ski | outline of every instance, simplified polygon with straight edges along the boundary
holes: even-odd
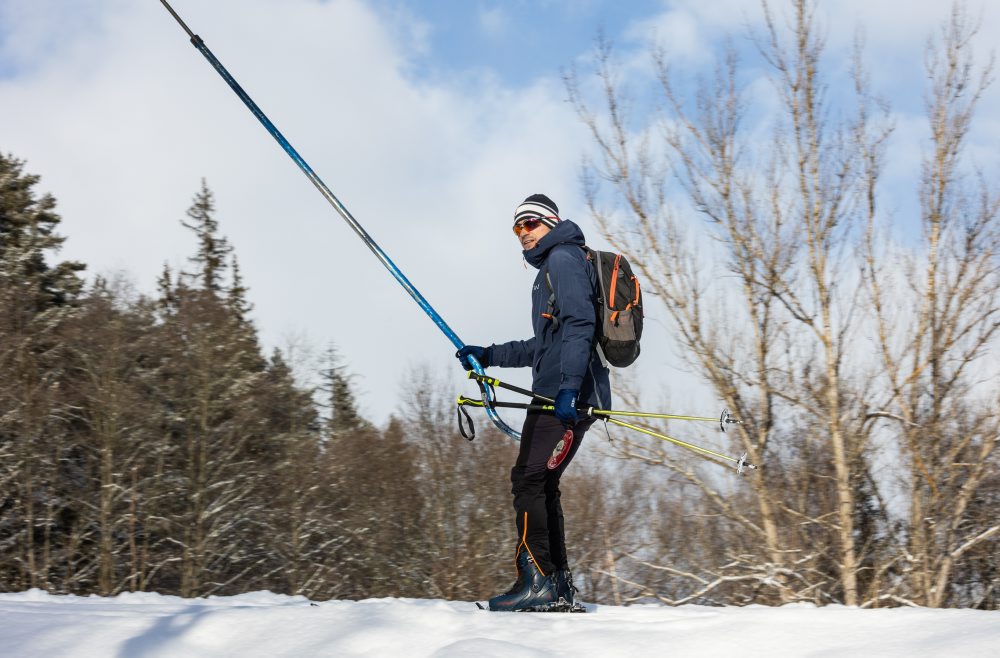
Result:
[[[576,602],[569,604],[562,600],[559,602],[544,606],[538,606],[531,608],[514,611],[516,612],[554,613],[588,613],[587,609],[583,604]],[[476,601],[475,603],[479,610],[490,611],[487,603]]]

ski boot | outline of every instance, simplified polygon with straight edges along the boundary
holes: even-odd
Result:
[[[554,572],[553,579],[555,583],[558,600],[558,605],[561,611],[579,613],[586,613],[586,608],[579,602],[575,601],[575,595],[578,591],[573,583],[571,570],[558,570]]]
[[[507,593],[491,598],[488,606],[490,611],[529,612],[540,612],[557,611],[559,598],[556,592],[556,585],[552,577],[543,575],[535,563],[529,552],[525,550],[518,555],[517,564],[518,576],[516,582]]]

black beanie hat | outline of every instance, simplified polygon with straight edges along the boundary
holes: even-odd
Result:
[[[541,220],[543,224],[552,229],[559,220],[558,213],[558,207],[550,198],[543,194],[533,194],[525,199],[515,210],[514,221],[515,224],[522,220],[532,218]]]

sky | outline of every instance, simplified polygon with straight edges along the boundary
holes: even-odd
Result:
[[[535,658],[540,657],[609,658],[666,655],[728,658],[732,656],[778,658],[816,656],[877,656],[881,658],[995,657],[1000,634],[996,611],[910,608],[862,609],[833,605],[818,608],[808,605],[726,607],[638,605],[625,607],[588,605],[587,614],[531,614],[493,613],[477,609],[472,602],[390,598],[312,603],[304,598],[260,592],[228,597],[190,599],[147,593],[130,593],[108,598],[52,595],[35,590],[0,595],[0,654],[13,658],[165,657],[190,656],[205,658],[296,656],[336,657],[405,656],[412,658]]]
[[[545,192],[584,230],[592,247],[606,246],[586,212],[579,176],[580,160],[592,147],[567,98],[562,73],[587,64],[598,32],[613,40],[627,79],[641,89],[649,85],[649,46],[660,42],[677,69],[693,76],[710,72],[727,39],[742,52],[752,53],[747,31],[761,26],[757,0],[552,0],[499,2],[486,0],[174,0],[173,6],[454,331],[465,343],[486,344],[530,336],[529,293],[535,271],[524,264],[510,227],[514,207],[530,193]],[[165,264],[178,272],[195,249],[194,237],[180,223],[203,177],[214,192],[221,231],[235,248],[266,349],[293,346],[303,372],[318,368],[313,357],[333,343],[354,375],[362,412],[380,423],[397,410],[413,368],[429,367],[455,393],[475,394],[453,358],[454,347],[341,220],[197,51],[157,0],[0,0],[0,150],[27,161],[26,171],[43,176],[39,188],[56,196],[66,243],[60,257],[88,263],[90,275],[124,273],[140,291],[152,292]],[[843,74],[858,27],[866,36],[873,84],[891,104],[896,125],[884,183],[901,191],[893,210],[910,214],[923,138],[923,47],[948,14],[947,2],[923,0],[901,4],[893,0],[820,0],[818,12],[826,28],[831,66]],[[652,399],[665,398],[677,406],[661,411],[705,415],[719,412],[699,381],[683,367],[661,309],[649,299],[641,362],[615,378],[632,377]],[[1000,99],[994,87],[985,98],[972,149],[991,165],[1000,131]],[[983,55],[1000,39],[1000,5],[983,2],[968,5],[983,20],[979,41]],[[530,382],[527,371],[501,371],[504,378],[522,386]]]

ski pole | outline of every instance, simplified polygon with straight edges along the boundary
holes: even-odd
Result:
[[[695,445],[646,428],[619,420],[611,417],[612,411],[589,409],[590,414],[601,412],[602,418],[616,425],[637,431],[692,451],[704,457],[718,459],[735,464],[738,474],[744,474],[747,469],[756,470],[756,466],[747,461],[748,453],[744,452],[741,457],[736,458]],[[470,372],[469,378],[485,383],[490,386],[497,386],[511,391],[530,396],[538,400],[549,403],[545,405],[531,404],[523,404],[523,408],[531,410],[540,410],[549,411],[554,410],[554,400],[525,389],[512,385],[495,378],[490,378]],[[487,404],[510,408],[522,408],[521,403],[506,403],[493,401],[475,400],[459,396],[458,401],[459,407],[467,405],[487,408]]]
[[[735,418],[729,413],[728,409],[724,409],[720,417],[706,417],[618,410],[605,410],[592,407],[580,407],[577,409],[586,415],[605,416],[616,416],[702,422],[710,422],[718,424],[722,431],[726,431],[726,424],[743,424],[740,420]],[[494,401],[493,406],[501,408],[510,408],[525,409],[531,411],[552,411],[554,407],[547,405],[541,405],[526,403],[506,403]],[[483,401],[465,397],[459,396],[458,405],[484,406]]]
[[[756,470],[757,466],[747,461],[748,453],[744,452],[741,457],[736,458],[701,447],[646,428],[609,417],[607,417],[607,421],[619,426],[631,429],[674,444],[702,455],[717,458],[735,464],[737,474],[743,475],[747,469]]]
[[[214,68],[328,202],[414,300],[437,325],[458,350],[465,345],[454,332],[354,217],[306,162],[209,49],[201,38],[192,31],[174,10],[166,0],[159,0],[187,34],[191,42]],[[514,440],[520,440],[520,434],[504,422],[493,409],[487,408],[487,414],[495,425]],[[477,373],[483,374],[483,367],[471,356],[467,359]],[[485,399],[492,399],[492,394],[485,385],[481,387]]]
[[[746,452],[738,459],[667,435],[644,427],[612,418],[609,414],[618,412],[591,409],[589,413],[596,414],[601,413],[601,418],[616,425],[637,431],[695,452],[714,462],[716,459],[735,464],[738,474],[744,474],[747,469],[756,470],[756,466],[747,461],[748,456]],[[554,406],[550,404],[538,404],[499,402],[491,402],[495,407],[525,409],[529,411],[554,411]],[[457,402],[459,406],[471,406],[484,408],[488,405],[486,401],[459,396]],[[535,394],[536,399],[552,402],[552,400]]]
[[[711,417],[691,416],[631,411],[597,409],[592,407],[582,407],[579,409],[589,415],[612,415],[630,417],[658,419],[668,419],[689,421],[718,423],[721,430],[726,432],[726,425],[733,424],[743,424],[740,420],[732,416],[725,408],[719,418]],[[541,397],[529,390],[506,383],[498,379],[471,372],[467,376],[481,384],[485,383],[489,386],[497,386],[524,395],[542,399]],[[512,403],[496,403],[495,406],[504,407],[510,407]],[[511,408],[522,408],[514,404]],[[459,397],[459,405],[463,398]]]

